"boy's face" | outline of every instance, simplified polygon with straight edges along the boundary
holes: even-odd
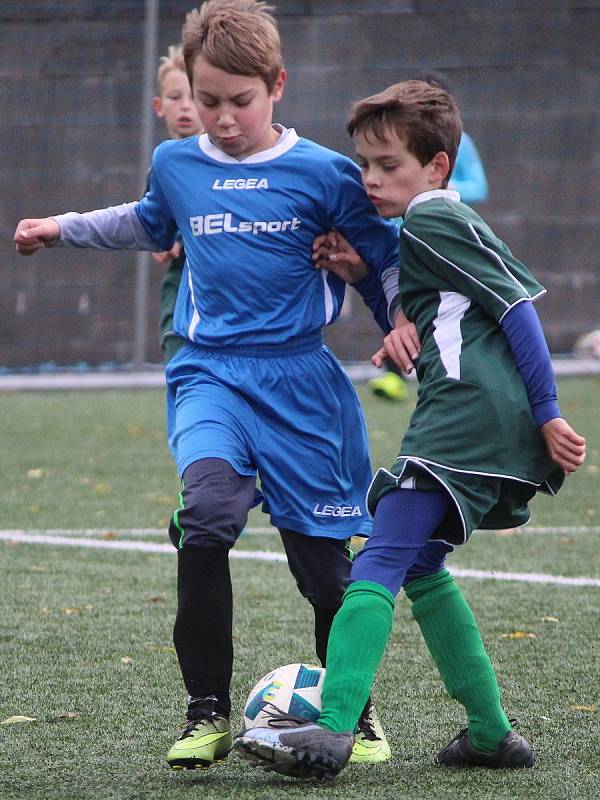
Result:
[[[206,61],[201,55],[193,63],[193,93],[202,125],[214,144],[227,154],[240,159],[269,148],[274,145],[279,135],[272,127],[273,104],[282,97],[286,75],[283,69],[270,95],[264,81],[259,77],[230,74]]]
[[[197,109],[192,99],[191,89],[186,74],[178,69],[170,69],[163,78],[161,85],[161,91],[160,96],[154,98],[154,108],[158,117],[164,119],[170,138],[179,139],[200,133],[201,125]]]
[[[388,130],[384,141],[380,140],[369,130],[354,135],[357,161],[361,169],[363,184],[369,197],[382,217],[391,218],[404,216],[410,202],[417,194],[441,187],[448,170],[448,156],[444,153],[438,153],[427,165],[422,165],[415,155],[408,151],[405,140],[392,130]]]

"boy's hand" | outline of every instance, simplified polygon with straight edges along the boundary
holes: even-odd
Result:
[[[177,240],[171,249],[171,250],[160,252],[154,252],[151,254],[153,259],[158,263],[163,264],[167,263],[173,259],[180,258],[182,251],[182,244]]]
[[[573,473],[584,462],[586,449],[586,442],[585,438],[576,433],[563,418],[557,417],[547,422],[539,428],[544,438],[549,455],[567,474]]]
[[[314,241],[312,258],[317,268],[323,268],[337,275],[349,284],[355,284],[367,276],[369,269],[356,251],[343,235],[336,231],[330,231],[329,233],[318,236]]]
[[[60,227],[54,219],[50,218],[45,218],[41,219],[25,219],[20,221],[17,227],[14,235],[14,239],[17,252],[23,255],[31,255],[41,248],[50,247],[54,246],[60,237]]]
[[[388,358],[405,373],[410,374],[420,351],[420,342],[415,325],[407,319],[400,310],[395,316],[395,327],[384,339],[384,346],[371,357],[371,362],[380,369]]]

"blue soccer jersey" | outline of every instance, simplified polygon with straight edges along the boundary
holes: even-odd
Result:
[[[293,129],[283,130],[275,146],[239,161],[215,148],[207,135],[163,142],[155,151],[149,190],[135,210],[148,235],[164,249],[169,249],[179,229],[188,259],[175,312],[174,329],[182,336],[202,345],[278,345],[317,331],[336,320],[344,298],[345,282],[327,271],[315,269],[311,257],[313,238],[334,228],[340,231],[378,275],[389,303],[397,295],[398,255],[398,234],[394,225],[381,219],[363,190],[358,167],[348,158],[298,136]]]

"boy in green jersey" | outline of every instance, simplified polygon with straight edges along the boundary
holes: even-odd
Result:
[[[331,777],[341,770],[351,754],[355,724],[385,650],[392,624],[395,597],[403,587],[412,604],[412,611],[450,696],[463,704],[469,724],[436,755],[439,766],[528,767],[535,761],[532,746],[514,731],[502,705],[496,677],[472,613],[444,563],[454,546],[464,543],[475,528],[502,528],[522,525],[529,520],[528,501],[539,491],[555,495],[566,476],[584,463],[585,442],[560,415],[551,360],[533,303],[545,290],[481,218],[447,188],[461,135],[460,115],[450,94],[422,81],[406,81],[355,104],[348,127],[354,140],[365,189],[382,217],[401,217],[399,286],[403,311],[416,326],[422,346],[418,358],[407,352],[396,330],[387,335],[373,363],[413,357],[420,385],[417,404],[393,468],[378,470],[367,497],[374,519],[373,534],[353,564],[351,582],[333,624],[328,645],[322,712],[317,722],[276,729],[257,728],[240,734],[234,745],[242,757],[286,775]],[[333,233],[317,243],[317,263],[354,283],[366,267],[341,236]]]

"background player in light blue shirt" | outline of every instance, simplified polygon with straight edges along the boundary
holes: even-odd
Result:
[[[188,697],[188,723],[166,758],[173,768],[205,767],[226,756],[231,746],[229,689],[232,673],[232,595],[228,557],[255,500],[255,479],[260,475],[265,510],[280,531],[297,587],[314,608],[317,655],[324,664],[330,624],[346,587],[350,568],[346,544],[350,536],[370,532],[365,496],[371,475],[364,420],[353,386],[321,338],[322,327],[335,321],[342,305],[346,284],[337,276],[312,266],[312,239],[333,228],[339,229],[373,271],[356,285],[385,331],[397,321],[397,227],[381,219],[363,190],[357,166],[349,159],[298,136],[295,131],[272,123],[273,105],[282,97],[285,81],[276,26],[265,5],[248,0],[210,0],[188,15],[183,31],[184,59],[205,135],[161,144],[154,153],[149,191],[140,201],[84,214],[70,213],[43,220],[22,220],[15,234],[17,249],[25,255],[59,242],[83,247],[169,250],[180,231],[187,256],[176,308],[173,329],[188,342],[168,363],[169,441],[182,478],[181,507],[174,513],[169,533],[178,551],[178,602],[174,641]],[[391,754],[369,700],[359,722],[356,759],[382,761]]]

